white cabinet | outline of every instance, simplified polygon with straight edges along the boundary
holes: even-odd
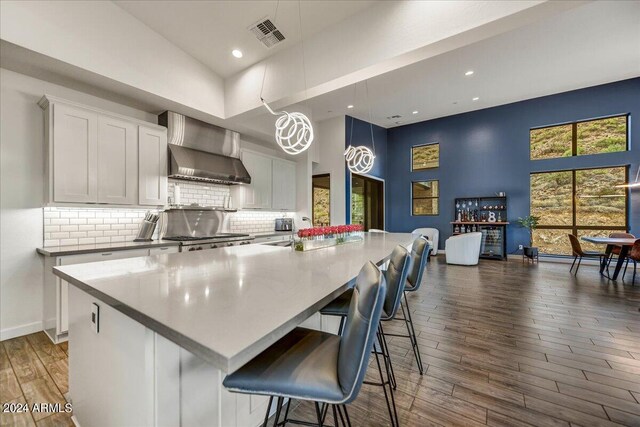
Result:
[[[243,150],[241,154],[242,161],[251,177],[251,184],[233,186],[231,190],[235,207],[242,209],[255,209],[292,211],[296,210],[296,163],[252,151]]]
[[[247,185],[243,185],[239,187],[242,193],[240,203],[242,208],[267,209],[271,208],[272,170],[272,159],[265,155],[248,151],[242,151],[241,158],[243,163],[251,177],[251,184]]]
[[[272,159],[272,209],[277,210],[296,211],[296,167],[295,163],[284,160],[276,159]]]
[[[167,138],[166,131],[161,131],[157,129],[141,126],[139,128],[138,142],[139,148],[138,156],[139,158],[138,170],[139,178],[139,205],[161,205],[166,203],[167,195]]]
[[[50,147],[53,164],[53,202],[96,202],[98,190],[97,165],[97,133],[98,115],[90,111],[61,104],[55,104],[53,112],[53,143]]]
[[[69,323],[68,313],[69,313],[68,301],[69,283],[54,275],[51,269],[55,266],[78,264],[153,255],[164,253],[174,253],[179,251],[179,246],[163,246],[147,249],[134,249],[91,253],[53,257],[46,257],[45,262],[45,274],[43,310],[44,326],[45,331],[54,343],[66,340]]]
[[[114,204],[136,204],[137,188],[137,161],[138,157],[136,127],[133,123],[107,116],[98,116],[97,142],[98,150],[98,202]]]
[[[62,205],[66,203],[97,203],[115,205],[165,205],[167,193],[167,143],[166,128],[131,118],[87,107],[46,95],[38,102],[44,111],[47,151],[46,174],[48,193],[46,203]]]

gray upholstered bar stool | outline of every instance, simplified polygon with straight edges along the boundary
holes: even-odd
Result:
[[[273,398],[278,397],[274,426],[303,422],[287,419],[291,399],[307,400],[315,402],[318,425],[322,427],[326,412],[331,404],[335,427],[341,419],[343,427],[350,426],[346,405],[356,398],[363,382],[368,362],[375,340],[387,290],[384,276],[374,264],[369,261],[361,270],[356,280],[342,336],[298,327],[235,372],[225,377],[223,384],[229,391],[250,394],[269,395],[270,399],[263,426],[267,425],[269,413]],[[279,420],[284,398],[288,398],[283,422]],[[380,362],[376,355],[381,381],[383,376]]]
[[[405,287],[404,298],[404,306],[401,302],[400,306],[403,313],[403,318],[396,318],[396,320],[404,320],[408,331],[408,335],[395,334],[387,333],[388,336],[404,337],[410,339],[420,374],[423,375],[424,371],[420,353],[407,296],[407,292],[416,292],[420,287],[426,265],[429,259],[432,248],[429,242],[423,235],[414,240],[411,251],[411,266]]]
[[[388,268],[384,271],[387,286],[387,293],[383,307],[383,311],[381,317],[381,321],[388,321],[393,320],[401,303],[402,297],[410,268],[411,259],[407,250],[398,244],[390,256]],[[348,310],[349,304],[353,294],[353,290],[348,290],[319,311],[322,315],[342,316],[338,334],[344,334],[343,329]],[[380,324],[378,337],[380,352],[383,356],[388,377],[391,388],[395,389],[397,386],[388,348],[384,334],[382,324]],[[398,424],[397,412],[392,390],[390,393],[391,402],[387,397],[387,403],[392,423]],[[387,395],[384,380],[382,384],[385,394],[385,398]]]

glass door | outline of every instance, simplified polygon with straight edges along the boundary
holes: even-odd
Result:
[[[482,235],[480,255],[484,257],[497,258],[503,258],[505,254],[504,251],[504,226],[490,226],[480,225],[480,230]]]
[[[320,175],[314,175],[312,178],[312,204],[313,208],[312,215],[312,221],[314,226],[327,226],[331,224],[330,213],[330,174],[324,174]]]
[[[352,174],[351,185],[351,223],[363,225],[366,232],[370,229],[384,229],[384,183],[378,180],[360,175]]]

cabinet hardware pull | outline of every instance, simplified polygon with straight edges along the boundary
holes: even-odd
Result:
[[[103,253],[100,255],[104,256],[108,256],[113,254],[111,253]]]

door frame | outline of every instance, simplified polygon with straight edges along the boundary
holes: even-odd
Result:
[[[382,205],[383,219],[383,228],[386,232],[386,221],[387,217],[386,206],[386,184],[385,179],[377,177],[372,175],[366,174],[356,174],[349,171],[349,192],[348,196],[349,218],[349,223],[352,224],[352,217],[353,213],[351,207],[351,203],[353,180],[353,175],[355,175],[373,180],[378,181],[382,183],[382,199],[383,207]]]
[[[332,220],[331,215],[331,204],[332,206],[331,199],[331,173],[322,173],[320,174],[312,174],[312,189],[311,193],[312,197],[311,214],[312,218],[312,224],[316,225],[315,224],[315,211],[314,209],[315,205],[314,188],[313,179],[318,178],[329,177],[329,190],[330,194],[329,199],[329,216],[330,224]],[[318,187],[321,188],[323,187]]]

